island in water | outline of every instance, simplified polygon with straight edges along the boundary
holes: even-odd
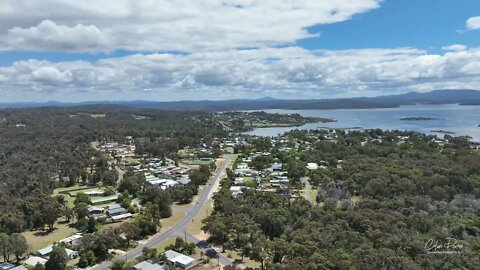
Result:
[[[439,129],[441,130],[431,130],[432,133],[436,133],[451,134],[457,134],[454,132],[443,130]]]
[[[404,118],[400,118],[400,120],[405,121],[426,121],[437,120],[441,120],[440,118],[428,117],[402,117]]]

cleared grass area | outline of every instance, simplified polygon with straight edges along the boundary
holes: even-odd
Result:
[[[187,232],[188,232],[193,235],[196,235],[202,232],[201,227],[202,229],[203,225],[202,220],[209,216],[211,213],[213,209],[211,202],[209,202],[204,206],[202,208],[192,221],[187,225]]]
[[[233,154],[234,152],[234,148],[232,147],[227,147],[226,149],[228,153]]]
[[[156,248],[158,252],[163,252],[165,251],[165,247],[166,247],[171,244],[174,244],[175,242],[175,238],[171,238],[167,240],[156,246],[155,245],[155,250]]]
[[[28,231],[21,234],[26,238],[26,239],[30,249],[34,251],[38,250],[74,234],[78,231],[77,230],[68,226],[68,224],[62,224],[56,223],[55,226],[56,229],[52,232],[47,234],[46,232],[42,231]]]
[[[74,198],[68,194],[60,194],[62,193],[69,192],[67,191],[78,189],[83,187],[77,185],[75,186],[63,188],[58,188],[54,190],[52,196],[56,196],[61,195],[65,198],[65,202],[66,200],[69,207],[73,207]]]
[[[124,222],[115,222],[117,223],[100,224],[96,228],[100,231],[104,231],[106,230],[120,227]]]
[[[253,188],[257,186],[257,182],[252,178],[254,177],[244,177],[244,184],[248,187],[253,187]]]
[[[209,161],[197,160],[192,160],[194,161],[190,162],[190,165],[209,165],[215,161],[213,160]]]
[[[133,166],[141,163],[140,162],[139,160],[134,158],[128,157],[125,161],[127,166]]]
[[[165,219],[161,219],[160,223],[162,227],[162,229],[166,229],[172,226],[180,221],[185,215],[185,213],[183,212],[177,211],[175,212],[174,210],[171,217]]]
[[[317,189],[312,189],[311,192],[311,197],[314,203],[316,202],[317,194]]]
[[[261,265],[260,263],[253,260],[245,256],[243,260],[243,264],[247,267],[254,269],[259,269]],[[230,250],[227,250],[226,252],[228,257],[235,260],[241,260],[241,255],[239,252]]]
[[[69,261],[67,264],[67,266],[72,266],[72,267],[78,264],[80,260],[80,258],[78,257],[74,259]]]

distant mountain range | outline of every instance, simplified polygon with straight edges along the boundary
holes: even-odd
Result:
[[[264,110],[269,109],[289,109],[293,110],[308,109],[348,109],[371,108],[388,108],[397,107],[403,105],[426,104],[450,104],[473,105],[480,105],[480,91],[474,90],[436,90],[426,93],[421,93],[413,92],[405,94],[374,97],[345,98],[339,99],[301,99],[296,100],[276,99],[269,97],[258,99],[239,99],[216,101],[181,101],[167,102],[145,101],[95,101],[75,103],[50,102],[40,103],[29,102],[21,103],[0,103],[0,108],[21,108],[44,107],[74,107],[92,105],[117,105],[135,108],[141,108],[171,110],[208,111]]]

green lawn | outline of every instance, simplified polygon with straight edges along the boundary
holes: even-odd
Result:
[[[82,188],[82,186],[76,185],[75,186],[62,188],[58,188],[54,190],[52,196],[56,196],[61,195],[64,197],[67,202],[67,205],[72,208],[74,205],[73,203],[75,198],[72,196],[68,194],[61,194],[63,193],[67,193],[71,190]]]
[[[247,187],[251,187],[255,188],[257,186],[257,182],[252,178],[254,177],[244,177],[244,183]]]
[[[68,226],[68,224],[60,224],[59,223],[55,224],[55,229],[52,233],[46,234],[42,231],[27,231],[21,234],[26,238],[28,243],[31,250],[35,251],[45,247],[57,241],[61,240],[74,234],[78,231],[77,230]]]
[[[124,161],[126,161],[126,165],[129,166],[131,166],[139,164],[140,162],[139,160],[134,158],[129,157]]]
[[[316,202],[317,194],[317,189],[311,189],[311,197],[314,203]]]
[[[190,165],[210,165],[213,161],[214,160],[210,161],[195,160],[191,162]]]

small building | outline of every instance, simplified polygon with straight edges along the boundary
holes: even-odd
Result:
[[[230,189],[231,194],[235,197],[238,196],[238,195],[243,193],[243,191],[244,187],[242,186],[231,186]]]
[[[14,268],[17,265],[7,262],[3,262],[1,263],[0,264],[0,270],[6,270]]]
[[[107,210],[107,214],[111,217],[112,217],[125,214],[128,212],[126,209],[120,206],[120,207],[115,208],[111,209],[110,208]]]
[[[237,185],[242,185],[244,182],[244,178],[242,177],[236,177],[234,180],[234,184]]]
[[[28,270],[25,266],[21,265],[19,265],[14,267],[9,269],[7,270]]]
[[[110,196],[94,200],[91,201],[92,205],[96,205],[103,204],[115,201],[118,199],[118,195],[114,195]]]
[[[306,167],[308,170],[317,170],[318,168],[318,164],[316,163],[308,163]]]
[[[126,220],[132,217],[133,215],[130,213],[123,213],[125,214],[114,215],[116,216],[111,216],[112,220],[116,222]]]
[[[270,168],[268,169],[273,172],[274,171],[281,171],[283,166],[282,165],[281,163],[274,163],[276,164],[272,164]]]
[[[44,258],[48,258],[49,254],[52,252],[54,245],[50,245],[37,251],[34,253],[37,255]],[[70,249],[66,248],[65,247],[65,251],[70,259],[76,258],[78,255],[77,251],[74,251]]]
[[[105,195],[105,191],[101,190],[90,190],[92,191],[88,191],[84,192],[84,194],[91,197],[94,196],[103,196]]]
[[[185,186],[186,185],[191,182],[191,181],[188,175],[182,175],[180,179],[179,177],[176,181],[180,184]]]
[[[105,209],[101,207],[100,207],[93,206],[88,208],[88,211],[90,215],[100,214],[104,213]]]
[[[166,269],[162,266],[158,264],[152,263],[147,261],[143,261],[133,266],[134,269],[139,270],[163,270]]]
[[[168,250],[164,253],[169,264],[179,267],[183,269],[190,269],[196,266],[197,262],[196,260],[190,257],[175,251],[172,250]]]
[[[71,246],[77,246],[79,244],[79,240],[83,237],[82,234],[78,233],[63,239],[59,241],[59,243],[63,243],[67,244]]]

